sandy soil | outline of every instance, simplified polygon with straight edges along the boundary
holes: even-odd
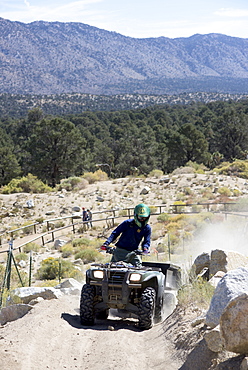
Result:
[[[171,358],[170,343],[163,335],[163,324],[158,325],[147,331],[141,331],[137,328],[135,319],[122,319],[115,317],[113,321],[111,317],[106,321],[97,321],[95,326],[87,328],[80,325],[78,308],[79,296],[64,296],[59,299],[48,301],[43,301],[35,306],[26,316],[13,322],[8,323],[0,329],[0,348],[1,368],[7,370],[32,370],[51,369],[55,370],[62,369],[90,369],[95,370],[124,369],[141,370],[139,369],[175,370],[180,368],[180,361]]]

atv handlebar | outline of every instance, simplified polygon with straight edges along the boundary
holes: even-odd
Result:
[[[111,247],[103,245],[99,248],[102,250],[104,250],[107,252],[105,253],[113,254],[115,249],[116,249],[115,247]],[[144,254],[142,250],[136,249],[137,250],[129,251],[135,253],[137,255],[142,255]]]

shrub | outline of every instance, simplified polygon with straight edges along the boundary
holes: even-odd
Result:
[[[79,251],[75,254],[75,259],[79,259],[78,258],[82,259],[84,263],[89,263],[102,260],[104,258],[100,252],[99,254],[99,251],[95,249],[90,248],[86,248]]]
[[[94,173],[90,172],[86,172],[82,177],[88,181],[90,185],[91,184],[94,183],[98,181],[105,181],[109,178],[108,177],[107,173],[106,173],[99,169],[100,170],[95,171]]]
[[[61,251],[63,259],[64,258],[66,258],[72,255],[74,251],[72,244],[68,243],[61,247],[60,251]]]
[[[226,187],[221,187],[218,189],[218,193],[223,196],[227,196],[228,197],[232,195],[232,193],[230,189]]]
[[[15,259],[18,264],[21,260],[26,261],[28,260],[28,255],[25,253],[20,253],[16,255],[15,254]]]
[[[178,296],[178,301],[181,306],[186,307],[192,305],[192,304],[203,308],[208,308],[214,292],[215,288],[207,281],[201,278],[195,279],[192,284],[187,284],[183,286],[179,289]]]
[[[37,252],[40,250],[40,245],[37,244],[33,242],[29,242],[31,243],[26,244],[23,248],[24,253],[29,253],[30,251]]]
[[[170,215],[166,213],[161,213],[157,218],[158,222],[168,222],[170,218]]]
[[[236,188],[232,190],[232,193],[234,197],[238,197],[243,193],[238,189]]]
[[[41,267],[37,270],[37,274],[36,275],[38,279],[43,280],[50,280],[59,278],[59,272],[61,278],[71,277],[75,276],[77,272],[72,263],[69,261],[62,260],[49,257],[41,262]],[[61,266],[61,271],[60,269]]]
[[[1,189],[1,193],[6,194],[10,194],[19,192],[36,193],[43,193],[48,192],[52,190],[50,187],[45,184],[35,176],[31,174],[29,174],[25,177],[13,179],[6,185]]]
[[[154,177],[158,178],[162,177],[164,173],[163,172],[162,170],[155,169],[153,170],[149,173],[149,177]]]
[[[75,247],[85,246],[89,246],[91,242],[89,239],[85,238],[77,238],[72,241],[72,246]]]
[[[64,189],[68,191],[79,190],[87,188],[88,182],[85,178],[79,177],[68,177],[70,178],[61,180],[60,184],[56,186],[57,190],[61,190]]]

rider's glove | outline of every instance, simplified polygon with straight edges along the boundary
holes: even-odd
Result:
[[[108,245],[107,244],[103,244],[100,248],[102,250],[107,250],[108,249]]]
[[[143,250],[143,254],[149,254],[149,249],[145,248]]]

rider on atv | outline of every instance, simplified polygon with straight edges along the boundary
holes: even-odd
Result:
[[[137,205],[134,209],[134,218],[123,221],[111,234],[104,244],[103,243],[102,249],[108,249],[109,244],[115,241],[119,237],[112,257],[111,262],[123,261],[127,259],[128,254],[138,249],[140,242],[141,244],[143,254],[148,254],[150,247],[151,231],[151,227],[148,223],[150,215],[150,210],[148,206],[142,203]],[[141,260],[138,254],[134,254],[131,263],[135,266],[141,265]]]

